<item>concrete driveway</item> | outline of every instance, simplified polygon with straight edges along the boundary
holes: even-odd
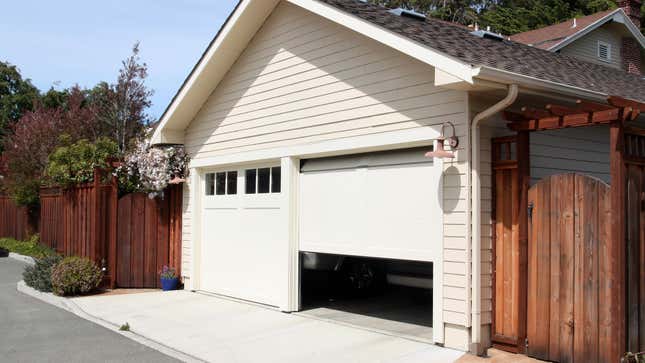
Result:
[[[286,314],[261,306],[185,291],[176,291],[76,298],[74,302],[87,313],[116,324],[129,323],[131,330],[152,340],[206,361],[219,362],[307,362],[409,362],[442,363],[452,362],[463,356],[462,352],[427,344],[293,314]]]
[[[0,361],[5,362],[175,362],[176,360],[124,337],[116,333],[80,318],[73,314],[20,293],[16,289],[16,284],[20,279],[25,264],[9,258],[0,258]]]

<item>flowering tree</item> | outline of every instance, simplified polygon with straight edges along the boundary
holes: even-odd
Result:
[[[129,153],[126,154],[124,164],[116,171],[120,175],[121,183],[127,191],[140,191],[149,193],[149,197],[162,196],[163,191],[174,178],[184,178],[188,159],[182,146],[151,146],[147,138],[139,138]]]

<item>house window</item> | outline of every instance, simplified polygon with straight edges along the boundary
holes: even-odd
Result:
[[[256,182],[257,170],[255,169],[249,169],[245,171],[245,190],[246,194],[255,194],[256,192]]]
[[[227,172],[207,173],[205,176],[205,194],[209,196],[216,195],[232,195],[237,194],[237,171],[229,171]]]
[[[245,190],[246,194],[256,194],[281,193],[281,167],[273,167],[271,168],[246,169],[245,174],[246,185]]]
[[[599,41],[598,42],[597,51],[597,55],[599,59],[603,61],[610,62],[611,60],[611,45],[605,42]]]
[[[208,195],[214,195],[215,193],[215,174],[213,173],[209,173],[205,175],[205,186],[206,184],[205,190],[205,194]]]
[[[226,193],[229,195],[233,195],[237,194],[237,171],[231,171],[227,172],[227,184]]]

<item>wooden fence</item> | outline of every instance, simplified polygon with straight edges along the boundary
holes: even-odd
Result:
[[[173,185],[165,190],[163,198],[150,199],[147,194],[139,193],[129,194],[118,199],[116,181],[106,184],[99,183],[100,175],[95,174],[94,183],[66,189],[56,188],[41,189],[41,242],[63,254],[88,257],[107,270],[106,281],[110,286],[138,288],[149,287],[159,287],[158,274],[164,264],[178,268],[181,264],[181,223],[182,189],[181,185]]]
[[[40,235],[41,243],[66,256],[79,256],[86,257],[96,262],[99,266],[107,268],[106,283],[114,286],[115,272],[108,268],[108,262],[113,259],[110,255],[110,245],[115,244],[116,232],[116,209],[117,187],[116,180],[106,183],[99,182],[105,177],[97,169],[94,174],[94,182],[64,189],[60,188],[45,188],[41,190],[41,201],[40,216],[41,222]]]
[[[0,196],[0,238],[7,237],[22,240],[27,239],[29,235],[37,231],[37,220],[30,217],[29,208],[18,206],[10,197],[4,196]]]

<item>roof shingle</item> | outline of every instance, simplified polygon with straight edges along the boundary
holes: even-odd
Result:
[[[645,79],[625,72],[621,70],[590,63],[571,57],[507,40],[501,41],[478,37],[470,34],[470,30],[461,26],[430,18],[424,21],[398,16],[390,13],[387,8],[356,0],[318,0],[338,9],[429,47],[473,66],[485,66],[547,81],[559,83],[601,93],[629,98],[639,101],[645,101]]]
[[[600,12],[587,16],[576,18],[576,27],[573,26],[573,19],[560,23],[538,29],[517,34],[510,36],[511,40],[543,49],[549,49],[559,44],[569,37],[583,30],[594,23],[615,11],[616,10],[607,10],[609,11]]]

